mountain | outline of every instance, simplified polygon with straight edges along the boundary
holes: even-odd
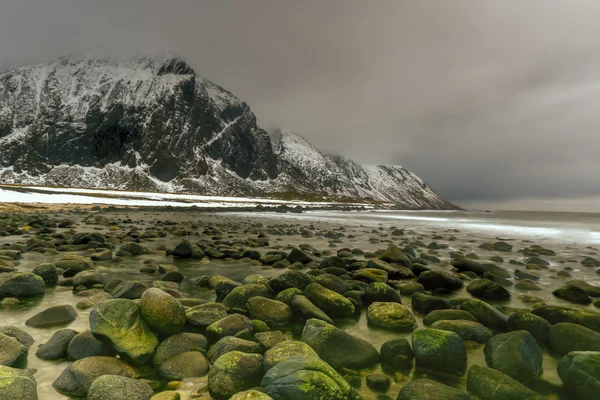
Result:
[[[304,195],[322,195],[364,198],[393,203],[402,208],[446,209],[455,207],[438,197],[432,189],[410,171],[398,166],[362,166],[352,161],[326,156],[300,136],[284,133],[274,140],[257,125],[256,118],[248,105],[223,88],[197,75],[187,63],[171,54],[142,55],[128,58],[100,57],[82,53],[61,58],[50,63],[17,68],[0,75],[0,183],[7,183],[172,192],[191,192],[205,194],[258,196],[267,194],[296,193]]]

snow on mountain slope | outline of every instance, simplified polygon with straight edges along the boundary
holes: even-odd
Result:
[[[403,168],[388,166],[363,167],[351,161],[327,157],[300,136],[285,133],[276,143],[256,123],[256,118],[247,104],[216,84],[198,76],[188,64],[172,54],[140,55],[127,58],[100,56],[83,53],[61,58],[46,64],[21,67],[0,75],[0,183],[6,183],[208,194],[258,196],[265,193],[290,192],[375,199],[408,208],[452,208],[418,178]]]
[[[299,135],[283,132],[274,144],[274,150],[279,159],[280,175],[275,182],[288,190],[301,190],[355,198],[368,198],[379,201],[392,202],[407,208],[451,208],[449,204],[440,199],[434,191],[418,177],[403,167],[379,165],[369,166],[362,166],[351,160],[347,160],[325,156],[311,144]]]

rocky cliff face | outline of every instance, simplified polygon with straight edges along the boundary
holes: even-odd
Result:
[[[285,134],[273,144],[266,132],[257,126],[255,116],[248,105],[221,87],[196,75],[192,68],[179,58],[166,54],[121,59],[78,54],[44,64],[18,68],[0,76],[0,183],[11,183],[176,192],[190,192],[225,195],[257,195],[286,191],[373,199],[394,203],[407,208],[451,208],[450,204],[443,201],[420,179],[405,169],[394,166],[363,167],[354,162],[326,157],[298,135]]]

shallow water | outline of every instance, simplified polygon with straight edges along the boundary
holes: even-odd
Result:
[[[524,293],[539,297],[548,304],[564,304],[573,306],[554,297],[550,292],[564,284],[565,280],[556,276],[556,272],[566,267],[572,268],[572,279],[581,279],[600,286],[600,277],[593,268],[584,267],[579,263],[583,256],[598,257],[600,242],[600,214],[548,213],[399,212],[332,212],[312,211],[301,214],[233,213],[211,215],[194,212],[186,213],[158,214],[119,211],[114,213],[102,212],[109,220],[131,216],[139,228],[152,227],[152,220],[170,220],[185,224],[195,223],[199,228],[194,232],[202,232],[203,228],[213,226],[221,230],[224,239],[255,237],[258,222],[263,225],[261,229],[280,228],[281,235],[271,234],[269,248],[258,248],[262,252],[307,243],[322,251],[346,247],[372,251],[386,248],[389,240],[398,243],[407,239],[418,239],[427,244],[438,234],[441,238],[434,240],[449,247],[433,252],[443,261],[441,266],[430,264],[431,268],[448,269],[448,252],[456,250],[476,253],[483,261],[494,255],[521,260],[526,258],[516,250],[535,243],[556,251],[556,256],[544,256],[551,264],[550,269],[537,271],[542,277],[539,283],[545,290],[527,293],[507,287],[513,298],[502,306],[532,308],[518,296]],[[98,267],[108,272],[109,277],[138,280],[150,284],[161,276],[141,273],[139,269],[145,260],[150,258],[160,263],[176,265],[186,278],[180,289],[193,297],[214,300],[214,292],[191,284],[190,279],[202,275],[224,275],[238,281],[249,275],[257,273],[269,276],[282,272],[241,261],[215,261],[207,262],[176,260],[159,251],[154,254],[128,258],[121,263],[97,262]],[[25,301],[15,308],[0,307],[0,325],[16,325],[35,337],[35,344],[30,348],[27,367],[38,369],[36,376],[40,399],[64,399],[50,387],[52,383],[69,362],[43,362],[34,355],[37,347],[47,341],[58,328],[40,329],[25,327],[24,323],[28,318],[53,305],[68,304],[74,306],[84,298],[75,296],[68,288],[48,289],[43,299]],[[340,321],[340,325],[349,332],[367,340],[378,348],[387,340],[401,336],[410,340],[411,333],[402,334],[368,328],[364,312],[358,321],[350,320]],[[547,397],[551,399],[567,399],[560,389],[561,382],[556,372],[557,359],[545,353],[543,381]],[[19,270],[28,271],[43,262],[57,261],[65,254],[47,255],[27,251],[20,261]],[[510,254],[484,250],[477,247],[484,242],[494,241],[499,236],[515,246]],[[310,238],[300,237],[300,227],[309,227],[312,231],[323,232],[330,230],[343,233],[345,237],[334,243],[320,235]],[[78,310],[78,318],[68,327],[81,331],[89,329],[89,310]],[[485,365],[482,345],[469,347],[468,353],[469,365],[476,364]],[[174,246],[182,238],[170,236],[143,242],[147,247],[154,249],[161,245]],[[78,232],[97,230],[108,233],[108,225],[85,225],[81,223],[76,228]],[[0,243],[14,243],[27,240],[27,237],[0,237]],[[405,381],[393,384],[388,394],[394,399]],[[389,232],[392,227],[405,229],[406,235],[402,237],[392,237]],[[368,390],[364,382],[360,393],[367,399],[375,399],[377,395]],[[512,274],[516,268],[525,269],[505,262],[500,265]],[[466,290],[462,289],[448,297],[470,297]],[[446,383],[464,388],[465,378]],[[186,237],[196,242],[203,234],[196,233]],[[410,306],[410,297],[403,296],[403,304]],[[423,326],[422,317],[416,315],[419,326]],[[406,379],[410,379],[415,373],[414,369]],[[91,252],[78,252],[84,256]]]

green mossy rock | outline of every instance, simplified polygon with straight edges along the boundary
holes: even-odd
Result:
[[[472,321],[477,322],[476,318],[469,313],[463,310],[448,309],[446,310],[435,310],[431,312],[423,319],[423,323],[427,326],[431,326],[435,322],[443,320],[459,320]]]
[[[460,304],[460,309],[468,312],[476,318],[481,323],[490,329],[503,330],[505,329],[508,318],[509,317],[498,310],[498,309],[478,299],[470,299]]]
[[[28,319],[25,323],[28,326],[39,328],[43,328],[67,325],[76,319],[77,313],[73,307],[69,305],[58,305],[46,309]]]
[[[414,330],[412,338],[412,345],[415,357],[417,367],[429,371],[445,374],[462,376],[466,372],[467,362],[467,355],[465,345],[459,335],[453,332],[428,328]]]
[[[110,345],[123,357],[135,365],[142,364],[150,360],[158,343],[158,339],[143,320],[138,306],[134,301],[125,299],[113,299],[97,304],[90,313],[90,326],[92,334],[99,340]]]
[[[184,307],[174,297],[160,289],[154,288],[150,288],[143,293],[140,304],[141,314],[144,319],[153,331],[165,335],[171,335],[182,331],[186,321],[186,313]]]
[[[305,273],[298,271],[287,271],[283,273],[270,279],[269,283],[271,288],[278,293],[286,289],[295,288],[300,290],[304,290],[309,284],[315,282],[313,277]]]
[[[492,331],[485,327],[485,326],[478,322],[466,320],[440,320],[432,324],[430,328],[454,332],[460,336],[465,341],[472,341],[480,343],[485,343],[493,336]]]
[[[306,296],[302,295],[297,295],[292,297],[291,304],[291,308],[294,314],[301,317],[302,319],[307,320],[313,318],[322,320],[331,324],[333,324],[332,320],[326,313],[310,301]]]
[[[467,377],[467,389],[469,393],[481,399],[490,400],[542,400],[544,397],[537,394],[516,380],[495,369],[473,365],[469,370]]]
[[[251,320],[246,316],[239,314],[232,314],[212,324],[206,329],[206,335],[214,344],[223,337],[236,335],[239,331],[249,330],[252,334],[254,331],[254,326]]]
[[[301,340],[315,350],[319,357],[336,369],[343,368],[359,369],[368,367],[378,362],[379,358],[379,354],[376,348],[366,341],[350,334],[332,325],[320,320],[310,318],[307,322],[303,330]]]
[[[586,400],[593,400],[597,399],[600,392],[600,352],[571,352],[560,360],[557,367],[558,373],[566,388],[579,399]]]
[[[396,369],[407,370],[412,369],[414,354],[410,344],[405,338],[395,338],[384,343],[381,347],[380,351],[382,363],[389,365]]]
[[[294,357],[301,356],[311,356],[318,357],[317,353],[306,343],[299,341],[283,341],[265,352],[264,357],[264,366],[265,372],[285,361]]]
[[[338,293],[324,287],[317,283],[310,283],[305,290],[305,296],[320,309],[324,311],[330,318],[348,318],[353,316],[355,311],[353,303],[348,299]]]
[[[0,365],[9,366],[16,364],[21,357],[27,353],[27,347],[22,344],[16,339],[10,336],[0,333]]]
[[[0,299],[9,297],[20,299],[34,297],[42,295],[45,293],[45,282],[41,277],[32,273],[24,272],[7,272],[3,273],[0,273]]]
[[[186,317],[186,323],[192,326],[205,329],[212,324],[226,317],[227,315],[227,310],[225,306],[219,303],[213,302],[209,302],[191,307],[185,311]]]
[[[257,296],[249,299],[246,306],[249,312],[250,318],[260,320],[264,322],[272,329],[284,328],[288,326],[292,317],[292,310],[288,305],[280,301],[274,300],[259,296]]]
[[[305,293],[301,290],[296,288],[289,288],[279,292],[274,299],[282,302],[288,305],[291,305],[292,299],[294,296],[298,295],[302,295]]]
[[[519,311],[510,315],[507,322],[507,329],[510,331],[524,330],[530,333],[535,339],[540,346],[546,346],[548,343],[548,334],[551,324],[543,318],[529,312]]]
[[[229,400],[234,394],[259,386],[263,375],[263,366],[262,368],[263,357],[259,354],[249,354],[237,351],[233,351],[225,354],[218,359],[213,365],[208,376],[208,389],[211,395],[217,400]]]
[[[223,304],[227,309],[236,310],[246,310],[246,305],[249,299],[258,296],[269,298],[273,297],[272,291],[269,287],[262,284],[250,284],[244,285],[235,288],[223,299]]]
[[[178,354],[185,352],[197,350],[199,349],[206,350],[208,345],[208,341],[206,337],[200,334],[194,333],[188,333],[184,332],[170,336],[164,340],[158,345],[154,354],[152,362],[154,366],[158,366],[168,359]]]
[[[360,398],[341,375],[336,372],[332,367],[318,357],[312,356],[297,356],[280,363],[273,367],[265,374],[261,384],[266,394],[275,400],[359,400]]]
[[[371,282],[368,286],[364,295],[363,301],[365,305],[369,305],[375,302],[395,302],[400,304],[402,303],[400,293],[395,289],[388,285],[384,283],[378,282]]]
[[[503,287],[499,285],[491,280],[487,279],[476,279],[470,283],[467,287],[468,292],[475,297],[480,298],[486,300],[498,301],[502,301],[509,300],[511,297],[509,292]]]
[[[250,390],[242,392],[235,394],[232,398],[231,396],[230,400],[273,400],[271,397],[264,393],[256,390]]]
[[[420,274],[417,280],[426,290],[434,290],[439,288],[443,288],[452,291],[458,290],[462,288],[463,284],[462,280],[455,275],[447,271],[435,270],[430,271],[425,271]]]
[[[410,310],[406,307],[400,304],[393,302],[375,302],[369,306],[366,313],[369,325],[376,327],[402,332],[408,332],[414,330],[417,326],[415,319]]]
[[[263,350],[262,346],[258,343],[232,336],[228,336],[221,339],[210,348],[207,354],[209,360],[212,364],[220,357],[225,354],[232,351],[240,351],[245,353],[262,354]]]
[[[433,296],[418,292],[411,294],[411,306],[413,311],[420,314],[426,315],[435,310],[452,309],[452,305],[450,301],[439,297]]]
[[[195,378],[205,376],[209,369],[209,364],[205,356],[200,351],[189,351],[187,352],[183,352],[169,358],[160,364],[158,371],[161,376],[169,380],[181,380],[191,378]]]
[[[8,400],[37,400],[37,383],[34,377],[27,371],[6,366],[0,365],[0,398]]]
[[[94,357],[89,357],[76,361],[67,367],[53,383],[53,387],[60,393],[64,395],[77,398],[86,397],[89,390],[93,382],[98,378],[104,375],[116,375],[131,378],[135,377],[137,373],[135,369],[122,361],[112,357],[96,356]]]
[[[526,331],[522,330],[503,334],[499,334],[491,338],[487,343],[484,349],[485,358],[488,366],[497,370],[524,384],[528,385],[539,377],[542,371],[543,352],[531,334]]]
[[[552,351],[560,356],[563,356],[573,351],[593,351],[600,352],[600,333],[579,325],[571,323],[558,323],[550,328],[548,334],[549,344]]]
[[[116,375],[104,375],[93,381],[88,393],[87,400],[150,400],[154,393],[149,383],[143,381]]]
[[[466,393],[457,389],[429,379],[421,378],[410,382],[402,388],[396,400],[471,400],[471,397]]]
[[[377,268],[368,267],[370,268],[364,268],[359,270],[353,274],[354,279],[367,282],[368,283],[375,282],[379,282],[386,283],[388,279],[388,273],[384,270]],[[369,261],[370,264],[373,260]]]
[[[574,308],[563,306],[557,306],[547,305],[535,308],[532,313],[545,319],[552,324],[556,324],[562,322],[567,322],[581,325],[600,333],[600,313],[591,310],[580,308]]]

